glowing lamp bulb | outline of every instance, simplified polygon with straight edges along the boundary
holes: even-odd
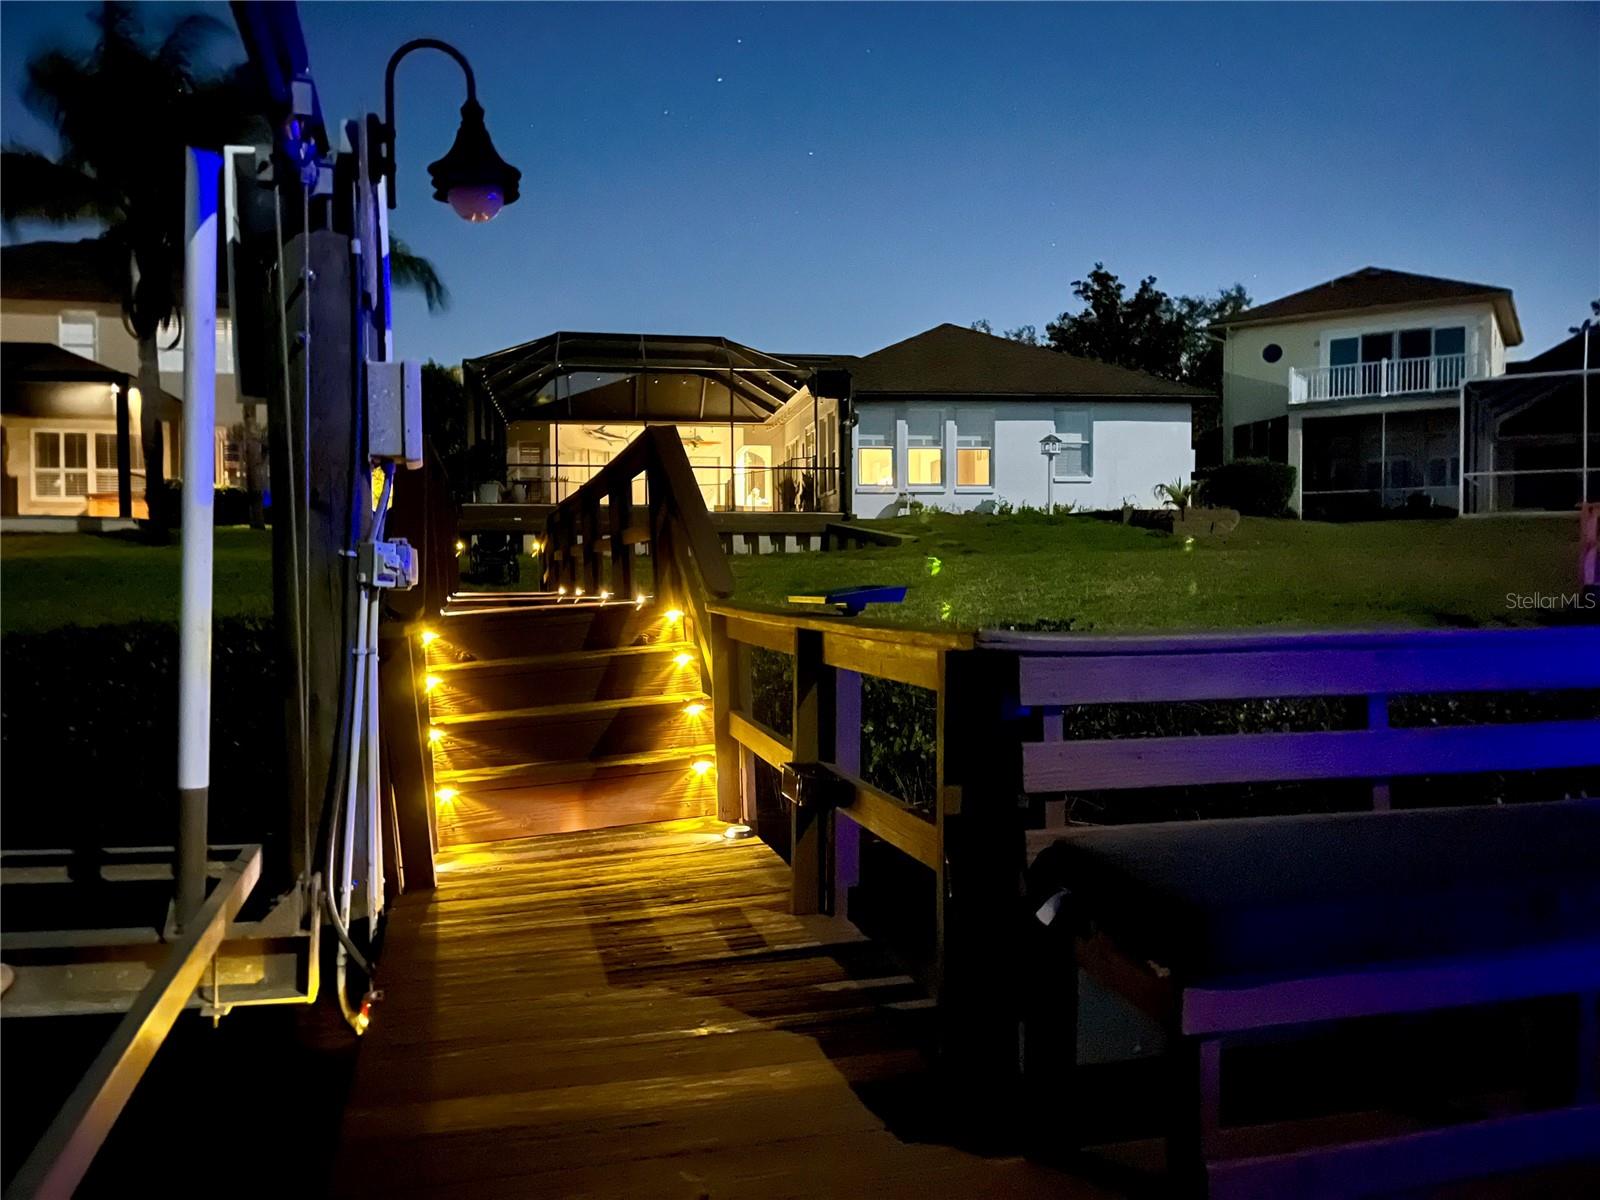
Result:
[[[455,551],[458,555],[462,553],[466,550],[466,542],[458,540],[455,543]]]
[[[609,590],[602,590],[599,594],[599,598],[602,600],[606,600],[610,598],[612,594]]]
[[[425,647],[429,645],[434,641],[438,639],[439,635],[437,632],[430,630],[423,630],[420,636],[421,644]]]
[[[560,585],[558,588],[558,595],[563,596],[567,595],[567,589],[565,585]]]
[[[435,744],[439,743],[445,735],[443,729],[436,727],[430,727],[428,734],[429,741]]]
[[[581,597],[584,593],[584,589],[581,587],[575,587],[574,592],[575,597]]]
[[[457,215],[470,223],[484,223],[493,219],[504,205],[504,195],[501,187],[490,185],[459,185],[448,190],[447,196],[448,202]]]
[[[683,711],[685,716],[692,717],[697,717],[701,715],[705,712],[706,708],[705,704],[698,702],[694,702],[685,706]]]
[[[690,764],[690,769],[698,776],[703,776],[709,772],[713,765],[712,761],[708,759],[698,759]]]
[[[448,804],[454,801],[459,794],[458,790],[450,787],[441,787],[435,792],[436,800],[441,804]]]
[[[675,623],[682,620],[684,616],[683,610],[677,608],[673,608],[666,611],[664,615],[666,621]]]
[[[427,675],[424,681],[424,688],[425,692],[430,692],[436,689],[442,681],[437,676]]]
[[[646,601],[646,598],[644,594],[640,593],[635,598],[636,609],[642,609]]]
[[[681,667],[686,666],[693,662],[693,656],[687,652],[681,652],[672,659],[674,665]]]

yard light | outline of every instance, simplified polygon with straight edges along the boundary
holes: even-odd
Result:
[[[439,635],[436,631],[428,630],[423,630],[420,635],[421,643],[423,647],[427,647],[434,641],[438,639]]]
[[[467,547],[465,542],[458,539],[455,543],[455,552],[458,555],[466,551]]]
[[[685,614],[680,608],[671,608],[665,612],[664,619],[670,623],[675,623],[682,620]]]
[[[683,710],[684,715],[691,718],[700,716],[706,711],[706,704],[698,702],[693,702],[685,706]]]
[[[690,768],[696,776],[703,776],[709,772],[713,765],[711,760],[702,758],[694,761],[690,764]]]
[[[438,727],[430,727],[428,731],[428,738],[430,743],[437,744],[442,741],[445,735],[443,729]]]
[[[1047,497],[1046,510],[1047,514],[1053,512],[1054,461],[1065,443],[1062,439],[1052,432],[1041,439],[1040,444],[1041,454],[1047,459]]]
[[[425,693],[430,693],[438,687],[441,681],[437,676],[431,675],[426,675],[424,682],[424,689]]]
[[[558,585],[558,596],[565,596],[567,593],[567,589],[565,585]]]
[[[437,39],[423,38],[404,43],[390,58],[385,75],[385,117],[381,126],[373,118],[374,176],[389,178],[388,206],[396,207],[394,83],[398,63],[413,50],[435,48],[453,57],[466,77],[467,97],[460,110],[461,122],[448,153],[428,166],[435,199],[448,204],[458,215],[472,224],[491,221],[505,205],[518,201],[521,172],[504,161],[495,149],[484,122],[484,111],[477,101],[474,74],[465,56],[452,45]]]
[[[688,665],[694,661],[692,654],[685,652],[680,652],[671,660],[677,667],[683,667]]]
[[[635,605],[636,609],[642,609],[646,601],[646,597],[642,592],[635,596]]]
[[[435,791],[436,801],[440,804],[450,804],[456,799],[459,793],[456,789],[449,787],[441,787]]]

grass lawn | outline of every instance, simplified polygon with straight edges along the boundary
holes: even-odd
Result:
[[[911,587],[904,605],[869,608],[867,620],[930,627],[1037,626],[1101,632],[1282,626],[1458,626],[1538,623],[1551,612],[1507,607],[1506,593],[1571,593],[1577,572],[1576,521],[1563,518],[1512,518],[1331,524],[1246,518],[1231,535],[1184,546],[1180,538],[1082,517],[923,515],[865,524],[917,537],[906,545],[845,552],[733,557],[738,603],[782,606],[788,594],[870,583],[903,583]],[[149,547],[128,536],[76,534],[8,535],[0,545],[0,629],[7,632],[144,620],[176,621],[179,607],[179,546]],[[270,533],[231,527],[217,530],[215,604],[218,616],[271,614]],[[525,561],[522,587],[534,586],[534,563]]]
[[[170,546],[152,547],[139,542],[136,535],[10,534],[0,541],[0,632],[36,631],[74,624],[86,626],[148,620],[177,622],[180,603],[180,549],[176,540]],[[214,610],[218,617],[271,615],[271,532],[226,526],[215,532]]]
[[[1332,524],[1247,518],[1224,539],[1203,539],[1186,548],[1181,538],[1078,516],[963,516],[927,514],[865,524],[918,538],[904,546],[837,553],[734,557],[738,602],[781,606],[788,594],[870,583],[910,585],[904,605],[868,608],[865,620],[930,627],[1036,626],[1103,632],[1274,626],[1323,627],[1463,626],[1536,623],[1553,617],[1548,611],[1509,609],[1506,593],[1572,593],[1577,583],[1577,520],[1543,517]]]

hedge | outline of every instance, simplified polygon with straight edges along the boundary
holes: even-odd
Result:
[[[141,622],[6,635],[0,645],[5,670],[0,698],[0,781],[7,849],[174,843],[176,827],[177,697],[178,630],[171,623]],[[210,841],[227,843],[273,841],[286,823],[286,772],[282,732],[284,701],[279,687],[270,619],[234,618],[216,621],[213,633]]]
[[[1294,466],[1258,458],[1242,458],[1213,469],[1204,485],[1203,498],[1207,505],[1234,509],[1245,515],[1274,517],[1286,515],[1295,490],[1298,471]]]

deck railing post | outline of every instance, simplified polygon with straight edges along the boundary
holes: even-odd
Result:
[[[718,819],[735,824],[745,819],[741,792],[740,747],[730,734],[729,714],[742,703],[738,688],[737,654],[735,643],[727,636],[727,618],[715,614],[711,618],[711,648],[712,699]]]
[[[854,776],[861,775],[862,676],[858,672],[836,669],[833,673],[833,761],[839,770]],[[860,880],[860,826],[845,814],[834,811],[829,813],[831,861],[830,902],[827,912],[848,918],[850,893]]]
[[[619,483],[612,491],[609,498],[610,526],[611,590],[623,599],[631,599],[634,593],[632,565],[633,548],[626,540],[632,517],[632,479]]]
[[[938,946],[936,981],[940,1012],[941,1050],[946,1062],[959,1076],[998,1083],[982,1091],[991,1098],[1015,1093],[1010,1084],[1020,1069],[1021,972],[1019,966],[1025,857],[1019,732],[1006,724],[1008,668],[1014,690],[1016,662],[1013,656],[978,651],[944,653],[938,704],[936,798],[941,850],[937,898]],[[992,1109],[988,1115],[1003,1120],[1005,1114]]]
[[[796,630],[793,681],[793,715],[791,744],[795,763],[813,763],[832,759],[834,734],[833,669],[823,662],[823,632],[809,629]],[[792,913],[811,914],[822,910],[824,900],[826,857],[824,838],[828,822],[819,819],[817,809],[790,805],[789,809],[791,826]]]

